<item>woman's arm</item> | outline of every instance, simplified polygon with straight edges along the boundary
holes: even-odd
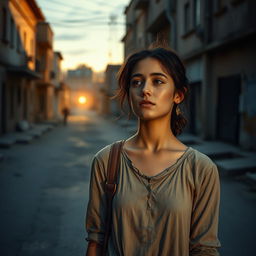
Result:
[[[98,244],[98,243],[90,241],[88,244],[87,253],[86,251],[86,256],[101,256],[101,252],[102,248],[101,245]]]
[[[216,165],[213,165],[208,171],[204,170],[205,174],[200,176],[197,181],[196,188],[196,194],[194,199],[193,210],[191,218],[190,245],[190,256],[215,256],[219,255],[217,248],[221,246],[217,236],[218,230],[219,205],[220,195],[220,188],[218,171]]]
[[[91,168],[90,187],[89,196],[89,200],[87,208],[86,221],[86,227],[88,235],[86,240],[89,242],[87,251],[86,256],[96,256],[100,255],[101,248],[104,241],[105,226],[106,206],[106,200],[104,187],[106,178],[105,173],[105,166],[101,158],[99,160],[96,156],[93,160]]]

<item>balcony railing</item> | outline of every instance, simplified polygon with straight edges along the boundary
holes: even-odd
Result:
[[[45,22],[39,22],[37,26],[37,43],[43,47],[50,48],[52,48],[53,40],[53,33],[49,24]]]

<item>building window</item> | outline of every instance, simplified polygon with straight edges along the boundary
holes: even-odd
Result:
[[[228,0],[214,0],[214,6],[213,4],[214,14],[218,16],[219,15],[224,14],[222,13],[226,12],[227,8],[227,3],[226,1]]]
[[[196,27],[200,26],[201,22],[201,3],[200,1],[202,0],[194,0],[194,7],[193,5],[194,9],[193,14],[195,15],[193,15],[194,17],[194,27]]]
[[[22,95],[20,94],[22,94],[21,90],[21,86],[18,86],[17,91],[17,97],[19,107],[21,104],[22,98],[21,100]]]
[[[16,48],[17,52],[20,52],[21,48],[20,32],[20,27],[18,26],[17,25],[17,29],[16,33],[17,31],[16,36]]]
[[[2,19],[2,41],[6,43],[8,43],[7,30],[7,24],[8,26],[7,17],[7,12],[6,8],[3,8],[2,11],[3,12]]]
[[[27,35],[25,31],[24,33],[24,38],[23,36],[24,44],[24,50],[26,53],[26,47],[27,39]]]
[[[44,112],[45,108],[45,99],[43,94],[41,93],[39,97],[39,106],[40,112]]]
[[[214,10],[215,12],[220,10],[218,9],[221,9],[221,0],[214,0]]]
[[[184,6],[184,32],[186,33],[188,32],[190,28],[189,23],[190,25],[190,4],[188,3],[187,2]]]
[[[14,35],[15,31],[14,26],[14,21],[12,17],[10,20],[11,21],[10,24],[11,24],[10,29],[10,43],[11,47],[14,47],[14,43],[15,33]]]
[[[14,118],[14,106],[15,92],[14,87],[11,83],[10,89],[9,93],[10,91],[10,118]]]

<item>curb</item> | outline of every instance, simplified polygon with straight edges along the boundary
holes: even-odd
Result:
[[[27,144],[31,143],[33,139],[41,137],[43,134],[53,129],[53,128],[58,125],[48,124],[43,124],[37,124],[33,125],[31,129],[23,132],[18,132],[8,133],[0,137],[0,148],[9,148],[14,144]]]

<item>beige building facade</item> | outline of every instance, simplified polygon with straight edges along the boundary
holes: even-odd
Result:
[[[111,99],[116,93],[118,89],[117,74],[120,68],[120,65],[116,65],[110,64],[106,66],[105,75],[105,81],[104,86],[101,91],[101,114],[107,115],[109,114],[113,116],[120,116],[121,112],[120,111],[119,103],[118,103],[117,99]]]
[[[70,90],[70,100],[71,108],[74,109],[93,109],[95,105],[94,89],[92,80],[93,78],[93,72],[91,68],[83,64],[80,64],[76,69],[68,70],[67,73],[65,80],[65,83],[69,86]],[[86,99],[86,104],[81,104],[79,101],[80,97],[85,97]]]
[[[37,52],[36,56],[37,60],[37,71],[41,74],[41,79],[36,82],[36,115],[37,121],[50,120],[54,118],[54,95],[53,74],[54,53],[53,48],[53,33],[49,23],[42,21],[37,24],[37,47],[36,52]]]
[[[63,76],[61,67],[61,63],[63,59],[61,52],[54,51],[53,66],[53,77],[52,82],[54,86],[54,118],[58,120],[62,118],[63,114],[62,113],[63,109],[66,108],[70,109],[70,89],[67,84],[66,85],[63,81]]]
[[[256,2],[248,0],[215,0],[211,1],[201,0],[182,0],[178,1],[154,0],[132,0],[126,9],[126,33],[123,39],[126,56],[137,50],[148,47],[156,38],[161,42],[167,41],[172,48],[177,51],[185,63],[190,81],[190,92],[189,107],[187,113],[189,120],[188,132],[198,135],[205,139],[211,139],[219,140],[240,146],[246,149],[256,149],[256,106],[253,100],[256,96],[256,80],[254,59],[256,58],[256,18],[254,14],[256,7]],[[144,17],[144,33],[143,45],[138,45],[139,37],[138,31],[142,30],[139,17]]]
[[[4,0],[0,2],[0,58],[0,94],[1,100],[0,109],[0,134],[15,130],[18,122],[22,120],[26,120],[31,123],[35,120],[34,109],[34,93],[35,89],[34,84],[34,80],[40,78],[36,71],[36,24],[45,19],[41,11],[33,0],[28,1],[8,0]]]

